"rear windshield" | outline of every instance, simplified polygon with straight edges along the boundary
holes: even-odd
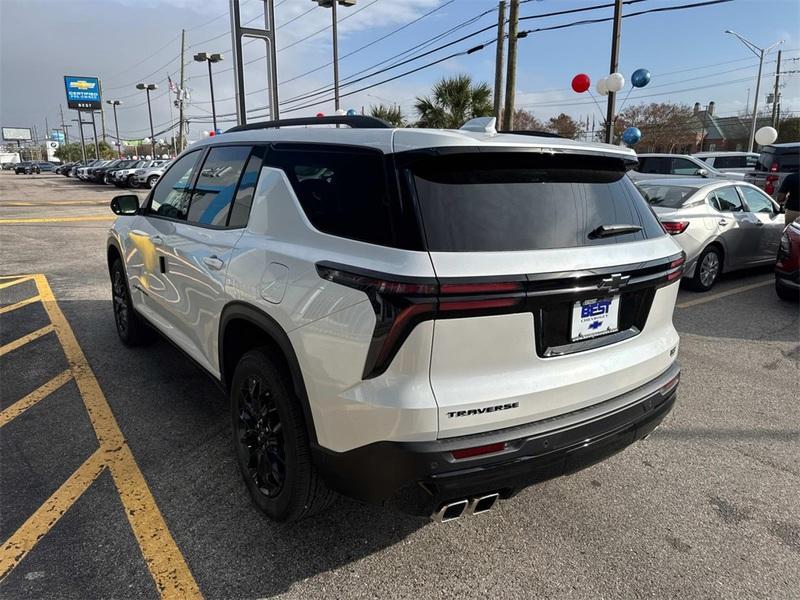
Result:
[[[779,172],[795,172],[800,170],[800,149],[794,148],[777,149],[773,147],[762,150],[756,166],[756,171],[771,171],[774,162],[777,166],[776,170]]]
[[[421,159],[410,167],[408,179],[416,194],[429,249],[433,251],[515,251],[623,243],[665,235],[657,220],[641,195],[627,176],[620,160],[581,156],[545,156],[535,153],[508,153],[451,155]],[[638,232],[606,237],[589,236],[601,225],[634,225],[642,228]]]
[[[697,191],[697,188],[683,186],[667,185],[650,184],[642,182],[636,185],[644,197],[652,206],[672,208],[680,208],[685,202],[687,198]]]

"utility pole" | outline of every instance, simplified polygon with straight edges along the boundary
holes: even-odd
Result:
[[[100,105],[101,118],[101,122],[102,136],[104,142],[107,142],[106,130],[104,113],[104,109],[102,103]],[[102,97],[102,82],[98,79],[98,85],[101,99]]]
[[[64,134],[65,141],[65,145],[69,143],[68,133],[67,130],[68,126],[65,124],[63,112],[63,105],[61,104],[60,103],[59,108],[60,114],[62,127]]]
[[[94,140],[96,154],[95,158],[100,159],[99,141],[97,134],[96,124],[95,109],[91,110],[91,111]]]
[[[779,94],[780,68],[782,51],[778,50],[777,57],[774,90],[773,95],[772,118],[772,125],[777,131],[778,123],[778,114]]]
[[[505,16],[506,0],[500,0],[498,6],[498,22],[496,52],[493,112],[497,123],[500,124],[501,118],[503,93],[502,93],[504,57],[505,25]]]
[[[619,45],[620,39],[623,0],[615,0],[614,17],[612,35],[612,40],[610,66],[609,73],[615,73],[618,68]],[[615,107],[615,92],[609,92],[608,97],[607,112],[605,128],[605,139],[606,143],[612,143]]]
[[[509,131],[513,129],[514,121],[515,88],[516,82],[517,50],[517,40],[519,9],[520,0],[510,0],[509,30],[508,37],[508,58],[506,82],[505,105],[504,110],[502,130]]]
[[[183,151],[184,145],[184,65],[185,43],[185,29],[182,29],[181,38],[180,81],[177,99],[179,111],[179,122],[178,145],[177,152],[178,154]]]

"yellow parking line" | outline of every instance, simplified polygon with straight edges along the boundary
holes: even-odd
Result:
[[[679,303],[675,306],[678,308],[686,308],[710,302],[718,299],[737,294],[761,287],[775,283],[772,277],[770,279],[720,292],[715,294],[706,295],[696,299],[685,302]]]
[[[3,346],[0,346],[0,356],[2,356],[53,331],[54,327],[50,324],[11,342]]]
[[[10,406],[0,413],[0,427],[2,427],[47,396],[55,391],[72,379],[72,375],[71,370],[67,369],[49,381]]]
[[[39,301],[40,297],[38,295],[25,299],[14,304],[8,305],[0,308],[0,315],[7,313],[25,306]]]
[[[40,223],[80,222],[95,221],[108,221],[117,218],[112,214],[107,215],[94,215],[67,217],[35,218],[0,219],[0,224],[17,224]]]
[[[0,581],[31,551],[36,544],[58,521],[72,504],[85,492],[106,466],[103,452],[98,449],[50,496],[0,548]]]
[[[32,279],[31,276],[18,277],[20,276],[4,276],[0,278],[4,280],[8,279],[10,281],[5,281],[4,283],[0,283],[0,290],[7,288]]]
[[[34,276],[42,300],[66,356],[101,448],[105,450],[109,466],[130,523],[152,577],[163,598],[203,598],[201,593],[157,506],[146,482],[133,456],[86,358],[43,275],[39,274]]]

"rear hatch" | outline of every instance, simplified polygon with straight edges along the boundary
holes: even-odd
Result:
[[[418,209],[439,288],[439,306],[434,328],[430,378],[439,409],[439,436],[448,437],[492,430],[543,419],[590,406],[644,384],[666,370],[674,359],[677,336],[670,322],[683,258],[680,249],[664,232],[649,207],[626,175],[624,157],[526,152],[516,148],[486,152],[406,153],[397,155],[402,180]]]

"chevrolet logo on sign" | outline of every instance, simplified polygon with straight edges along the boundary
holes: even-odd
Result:
[[[76,81],[71,81],[69,84],[71,88],[75,88],[83,90],[93,89],[97,84],[83,80],[78,80]]]

